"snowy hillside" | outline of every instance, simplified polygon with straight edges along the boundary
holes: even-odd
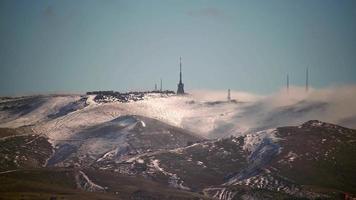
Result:
[[[93,164],[103,166],[111,162],[122,162],[141,154],[162,150],[172,149],[184,146],[204,139],[182,129],[171,126],[154,119],[138,116],[122,116],[108,122],[102,123],[86,129],[64,140],[56,141],[55,151],[47,163],[48,166],[79,166],[83,165],[86,167]]]
[[[343,199],[346,193],[355,194],[356,164],[353,158],[356,154],[355,144],[356,138],[355,130],[337,125],[345,124],[349,127],[355,127],[356,112],[352,95],[346,89],[333,92],[326,90],[313,90],[308,94],[300,93],[298,88],[288,94],[283,92],[270,96],[256,96],[244,93],[232,93],[234,100],[225,102],[224,97],[213,92],[194,93],[185,96],[165,95],[158,93],[132,93],[114,97],[107,94],[99,97],[95,94],[81,95],[43,95],[8,98],[0,98],[0,177],[2,181],[0,192],[10,190],[27,192],[41,188],[50,193],[54,191],[59,194],[68,193],[71,198],[85,192],[108,199],[119,197],[123,199],[214,199],[224,200],[237,199],[274,199],[307,198]],[[324,120],[335,124],[319,121],[314,119]]]
[[[288,94],[282,91],[274,95],[262,97],[243,93],[232,93],[236,101],[228,102],[219,95],[213,92],[197,92],[187,96],[162,95],[157,93],[147,94],[139,101],[131,101],[124,103],[109,98],[105,102],[95,100],[96,95],[55,95],[23,97],[3,100],[0,104],[0,127],[9,127],[13,128],[31,124],[36,133],[47,135],[52,141],[66,139],[88,127],[113,120],[118,117],[128,115],[138,115],[156,119],[172,125],[186,129],[207,138],[219,138],[231,135],[241,135],[251,131],[258,131],[288,125],[297,125],[306,121],[316,119],[346,126],[352,128],[356,128],[356,106],[353,95],[348,92],[356,88],[342,88],[323,90],[313,90],[308,95],[296,88]]]

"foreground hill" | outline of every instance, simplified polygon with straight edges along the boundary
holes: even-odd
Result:
[[[235,137],[213,140],[206,140],[196,136],[191,133],[156,120],[140,116],[124,116],[102,124],[91,127],[72,138],[58,143],[54,148],[48,143],[46,137],[30,134],[24,136],[22,130],[13,130],[15,135],[3,137],[0,151],[2,167],[0,174],[1,193],[11,198],[21,195],[35,199],[41,194],[47,199],[52,195],[66,199],[91,198],[116,199],[236,199],[343,199],[346,193],[355,194],[356,164],[354,158],[356,154],[356,131],[336,125],[313,120],[298,126],[282,127]],[[10,129],[5,129],[8,136]]]
[[[356,131],[339,126],[314,120],[305,123],[300,126],[284,127],[279,128],[265,132],[250,134],[245,137],[245,145],[249,153],[248,160],[249,164],[247,168],[241,170],[227,182],[216,188],[208,188],[209,194],[234,197],[233,199],[239,199],[242,197],[260,199],[275,199],[302,198],[313,199],[317,198],[324,199],[344,199],[345,194],[350,193],[356,194],[356,170],[356,162],[353,158],[356,154]]]
[[[150,180],[142,178],[122,175],[115,173],[96,171],[83,171],[76,169],[50,168],[43,168],[39,169],[32,169],[15,171],[10,173],[0,174],[0,199],[8,200],[12,199],[16,200],[21,199],[41,200],[58,199],[85,200],[119,200],[134,199],[138,200],[149,199],[172,199],[187,200],[196,199],[207,200],[211,198],[196,193],[174,189]],[[100,179],[100,183],[105,185],[104,188],[92,182]]]
[[[292,127],[284,127],[253,133],[243,136],[196,143],[190,146],[167,151],[163,151],[137,156],[128,163],[118,163],[111,169],[118,169],[122,173],[146,177],[162,183],[166,183],[174,187],[189,191],[201,192],[208,196],[220,199],[238,199],[242,198],[273,199],[303,198],[308,199],[320,198],[325,199],[343,199],[344,193],[356,193],[355,189],[356,163],[353,158],[356,154],[356,131],[331,124],[315,121],[308,121],[300,126]]]

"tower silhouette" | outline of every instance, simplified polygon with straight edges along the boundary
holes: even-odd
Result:
[[[162,93],[162,77],[160,80],[160,90]]]
[[[289,93],[289,74],[287,74],[287,84],[286,88],[288,93]]]
[[[231,96],[230,89],[228,89],[228,93],[227,100],[230,101],[231,101]]]
[[[178,85],[177,94],[178,95],[183,95],[185,93],[184,90],[184,84],[182,82],[182,67],[181,56],[180,58],[180,77]]]
[[[310,69],[306,68],[306,80],[305,91],[308,92],[309,90],[309,70]]]

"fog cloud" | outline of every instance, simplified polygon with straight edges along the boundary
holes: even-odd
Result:
[[[311,88],[307,93],[304,88],[295,86],[290,87],[289,91],[283,89],[273,94],[265,96],[260,96],[244,92],[232,91],[231,96],[237,100],[237,103],[201,105],[196,105],[196,110],[205,110],[207,113],[201,112],[199,117],[195,113],[194,117],[186,115],[182,121],[182,126],[193,129],[198,129],[210,137],[217,137],[243,134],[247,132],[279,127],[282,126],[299,125],[309,120],[319,120],[337,124],[352,128],[356,128],[356,85],[350,85],[348,86],[338,86],[319,89]],[[227,91],[215,91],[201,90],[199,91],[194,91],[192,97],[198,101],[221,101],[226,100],[227,95]]]

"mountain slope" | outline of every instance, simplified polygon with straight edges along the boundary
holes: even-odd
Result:
[[[284,139],[279,142],[283,148],[282,153],[273,161],[272,166],[279,170],[282,175],[295,181],[303,185],[308,185],[336,189],[356,193],[356,160],[352,158],[356,153],[356,131],[335,125],[314,120],[297,127],[288,127],[278,128],[277,137]]]
[[[164,199],[195,200],[206,200],[211,199],[200,194],[184,191],[174,189],[147,179],[120,175],[115,173],[85,170],[54,168],[44,168],[40,169],[22,170],[4,174],[0,174],[0,199],[9,200],[14,199],[43,200],[54,199],[95,200],[99,199],[106,200],[117,200],[136,199],[134,200],[147,199],[157,200]],[[91,184],[98,184],[97,187],[103,186],[101,190],[87,190]]]
[[[314,199],[314,198],[331,199],[343,199],[343,193],[355,193],[356,162],[353,158],[356,154],[356,149],[355,145],[356,137],[356,130],[349,129],[335,125],[314,120],[305,123],[300,126],[278,128],[272,131],[274,140],[273,143],[277,145],[278,151],[272,157],[266,156],[266,144],[265,139],[271,131],[265,132],[259,132],[259,134],[250,134],[246,136],[244,146],[249,141],[255,141],[250,150],[248,163],[248,167],[239,172],[227,182],[220,186],[207,188],[206,191],[212,195],[221,195],[226,197],[226,193],[235,194],[223,199],[238,199],[242,196],[261,199],[273,195],[277,198],[287,199],[292,197]],[[247,176],[240,176],[250,169],[254,166],[257,173],[247,173]],[[260,158],[266,159],[262,165],[255,165]],[[249,139],[249,137],[257,137],[257,139]],[[238,193],[240,197],[236,196]]]
[[[65,178],[72,186],[63,186],[64,191],[68,189],[75,193],[81,190],[94,192],[94,195],[110,195],[120,192],[119,197],[126,199],[135,198],[140,199],[170,199],[166,192],[173,192],[177,198],[188,199],[203,198],[202,193],[207,198],[226,200],[235,199],[344,199],[344,193],[355,193],[355,151],[356,131],[335,125],[314,120],[305,123],[299,126],[282,127],[248,134],[244,136],[212,140],[205,140],[182,129],[170,126],[157,120],[140,116],[131,115],[120,117],[111,121],[88,128],[67,140],[59,141],[52,156],[51,146],[45,137],[16,135],[12,137],[5,137],[4,148],[0,152],[7,152],[8,156],[16,156],[8,145],[20,151],[26,158],[19,161],[38,160],[37,164],[32,165],[24,162],[16,166],[6,165],[0,175],[3,184],[14,184],[22,178],[5,178],[20,173],[28,168],[36,168],[40,170],[49,170],[44,174],[63,170],[63,166],[69,167],[69,178]],[[31,173],[23,178],[27,181],[31,180]],[[47,158],[47,168],[42,168]],[[27,145],[32,141],[36,146]],[[6,160],[4,155],[0,162]],[[14,192],[18,190],[11,188]]]
[[[10,128],[4,129],[0,128],[0,135],[7,135],[0,138],[0,171],[14,170],[26,168],[36,168],[41,167],[45,165],[47,160],[52,154],[52,146],[45,137],[38,135],[34,134],[31,129],[24,127],[26,128],[8,129]]]
[[[176,148],[186,146],[190,143],[202,140],[202,138],[182,129],[166,124],[157,120],[145,117],[129,115],[130,116],[122,116],[110,121],[87,128],[84,130],[63,141],[57,141],[56,151],[52,157],[48,160],[48,165],[57,165],[61,166],[80,165],[88,166],[97,162],[101,165],[123,161],[139,154],[155,151]]]

